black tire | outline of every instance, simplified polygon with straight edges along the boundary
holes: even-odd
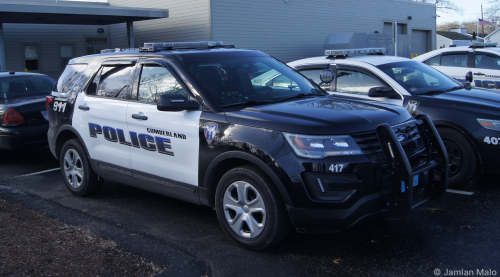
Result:
[[[78,139],[71,139],[65,142],[61,150],[59,159],[60,163],[61,171],[65,185],[71,193],[77,196],[86,196],[96,192],[101,188],[103,181],[93,170],[86,154]]]
[[[477,154],[473,145],[462,133],[456,130],[448,128],[439,128],[438,131],[442,139],[444,145],[448,153],[450,174],[449,179],[449,187],[458,187],[466,184],[473,178],[477,171],[478,163]]]
[[[276,188],[266,175],[254,166],[242,166],[230,170],[223,176],[219,182],[216,192],[215,198],[215,205],[218,218],[220,224],[227,236],[240,245],[251,250],[260,250],[270,246],[284,239],[288,233],[290,228],[290,220],[281,196]],[[251,186],[243,185],[248,191],[245,202],[250,199],[253,204],[245,206],[240,210],[244,212],[237,218],[244,218],[245,214],[250,221],[264,225],[261,229],[253,227],[255,232],[247,231],[251,228],[245,223],[249,221],[242,220],[241,230],[238,234],[231,226],[237,226],[238,221],[231,225],[227,217],[231,218],[232,215],[236,214],[235,210],[225,208],[224,203],[227,190],[230,195],[235,196],[234,199],[240,198],[236,187],[246,183]],[[264,203],[264,213],[254,212]],[[257,232],[261,232],[252,238]],[[232,219],[237,220],[236,216]],[[229,201],[227,197],[225,201]]]

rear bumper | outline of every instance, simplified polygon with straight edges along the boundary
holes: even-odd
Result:
[[[47,124],[33,125],[21,126],[9,128],[4,127],[0,127],[0,149],[12,150],[17,149],[24,147],[30,146],[43,145],[47,144],[47,131],[49,126],[47,122]]]

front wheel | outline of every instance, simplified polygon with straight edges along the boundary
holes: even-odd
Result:
[[[74,195],[81,196],[87,196],[97,191],[102,185],[103,181],[93,170],[91,166],[84,150],[80,143],[77,139],[72,139],[65,142],[62,148],[59,161],[62,175],[66,186]]]
[[[448,128],[439,128],[438,131],[448,154],[449,162],[449,187],[455,187],[466,184],[470,180],[473,178],[477,170],[478,162],[477,154],[472,144],[461,132]]]
[[[283,202],[279,193],[270,180],[266,177],[264,173],[254,167],[248,166],[243,166],[229,170],[221,179],[216,191],[216,210],[219,222],[225,233],[234,241],[248,249],[255,250],[259,250],[265,248],[274,244],[286,237],[290,227],[290,222]]]

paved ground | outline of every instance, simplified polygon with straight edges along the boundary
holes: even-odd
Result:
[[[483,178],[478,187],[466,189],[474,195],[447,193],[443,198],[429,202],[415,209],[407,219],[397,222],[375,222],[355,227],[340,233],[324,235],[306,235],[293,232],[280,244],[262,252],[253,252],[242,249],[230,242],[224,235],[218,224],[215,212],[210,208],[187,203],[122,185],[108,182],[97,195],[86,198],[73,197],[65,188],[58,171],[26,176],[21,175],[56,168],[58,164],[46,148],[22,152],[0,152],[0,198],[42,212],[45,216],[58,219],[64,223],[89,230],[106,239],[113,240],[123,249],[153,261],[156,265],[170,268],[162,276],[277,276],[432,276],[436,273],[454,275],[471,269],[476,277],[483,270],[500,275],[500,183],[497,177]]]

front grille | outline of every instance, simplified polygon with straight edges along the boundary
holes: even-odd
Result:
[[[400,135],[405,138],[400,142],[403,148],[412,165],[413,166],[421,163],[421,158],[416,157],[425,150],[425,148],[419,129],[419,125],[421,122],[416,120],[412,120],[404,123],[392,126],[396,136]],[[381,146],[375,131],[370,133],[365,133],[356,135],[352,135],[353,138],[364,153],[375,166],[384,166],[387,162],[387,160]]]

